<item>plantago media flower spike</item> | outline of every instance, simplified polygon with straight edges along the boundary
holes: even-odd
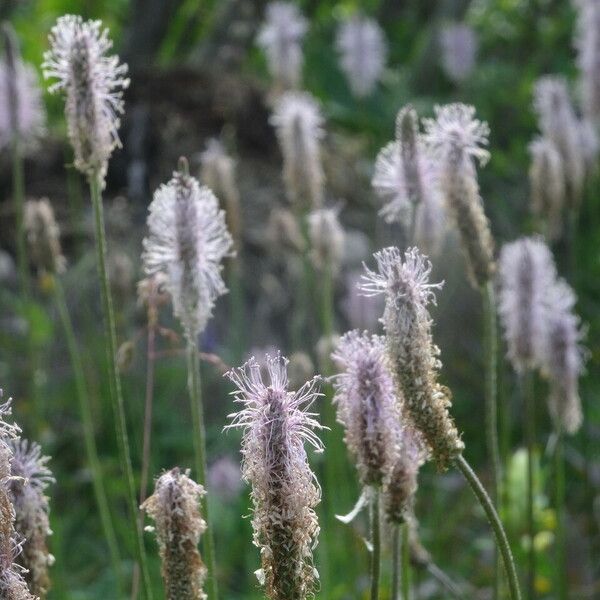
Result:
[[[425,130],[424,139],[440,163],[440,182],[449,210],[453,213],[455,222],[460,232],[463,248],[467,259],[469,272],[472,281],[480,287],[490,279],[494,272],[493,251],[493,242],[488,221],[485,215],[479,192],[475,166],[475,159],[484,165],[489,158],[489,153],[484,147],[488,142],[489,128],[487,124],[475,118],[475,108],[461,103],[435,107],[436,119],[423,119]]]
[[[49,521],[49,498],[44,494],[48,486],[55,481],[47,464],[51,458],[42,455],[41,447],[35,443],[30,443],[26,440],[9,440],[13,455],[11,463],[11,477],[9,492],[15,512],[15,530],[23,541],[22,550],[16,561],[26,570],[24,577],[32,594],[45,599],[50,587],[49,568],[54,562],[54,558],[47,547],[47,538],[51,533]]]
[[[571,434],[577,432],[581,426],[583,418],[578,387],[578,380],[583,370],[584,362],[584,351],[580,344],[583,337],[579,318],[573,311],[576,300],[574,292],[564,280],[558,280],[548,294],[547,327],[547,336],[544,347],[545,353],[542,371],[549,381],[550,389],[548,400],[549,410],[556,429]]]
[[[562,76],[543,76],[536,82],[534,92],[534,108],[539,120],[539,126],[542,134],[553,142],[562,156],[565,176],[568,188],[568,201],[573,206],[577,206],[581,198],[585,175],[585,158],[581,141],[581,128],[571,100],[567,82]]]
[[[123,112],[123,90],[128,87],[127,65],[119,63],[118,57],[107,55],[113,45],[108,36],[108,30],[102,28],[102,21],[84,21],[80,16],[66,15],[58,19],[49,36],[51,49],[44,54],[44,77],[57,80],[48,88],[51,93],[60,92],[66,96],[65,112],[68,134],[75,156],[74,166],[89,179],[99,177],[103,180],[106,173],[109,158],[116,147],[120,147],[118,132],[120,121],[119,117]]]
[[[560,152],[552,141],[544,137],[537,137],[529,146],[531,157],[531,163],[529,174],[531,193],[531,209],[535,217],[545,225],[545,236],[551,241],[556,239],[561,235],[563,227],[563,211],[566,204],[566,186],[563,162]]]
[[[307,21],[301,14],[297,6],[291,2],[272,2],[266,8],[266,20],[259,32],[257,40],[258,44],[265,53],[270,74],[283,89],[296,88],[300,85],[303,60],[301,44],[308,27]]]
[[[418,484],[417,480],[419,469],[425,461],[426,455],[420,435],[406,422],[397,424],[398,434],[398,447],[395,454],[395,459],[390,473],[387,478],[384,489],[384,508],[386,517],[389,522],[396,524],[402,524],[408,520],[413,511],[413,506]]]
[[[204,488],[189,478],[189,472],[183,473],[178,467],[166,472],[157,479],[154,494],[145,501],[141,507],[155,523],[155,529],[162,566],[162,575],[165,591],[166,600],[203,600],[207,598],[202,587],[207,574],[198,549],[200,538],[207,526],[200,513],[200,502],[205,493]]]
[[[439,350],[433,343],[431,332],[432,321],[426,306],[431,302],[435,302],[434,290],[442,285],[428,283],[432,264],[414,248],[410,248],[402,255],[396,247],[388,247],[374,254],[379,270],[373,271],[367,269],[361,288],[368,295],[384,294],[386,299],[385,311],[382,319],[387,341],[387,354],[405,413],[423,437],[439,469],[446,470],[453,459],[460,455],[465,446],[447,409],[451,406],[450,391],[437,382],[437,375],[441,364],[438,358]]]
[[[344,252],[345,232],[339,220],[340,207],[320,208],[308,214],[308,232],[311,248],[311,258],[316,268],[322,271],[330,270],[332,276],[337,274],[341,268]]]
[[[240,368],[231,370],[227,375],[236,387],[235,401],[244,405],[240,411],[231,415],[232,421],[228,428],[237,427],[243,429],[242,453],[243,459],[242,472],[244,479],[252,485],[254,544],[260,548],[262,567],[257,576],[265,588],[266,596],[271,600],[302,600],[313,597],[318,576],[312,562],[312,552],[317,542],[319,528],[315,508],[320,500],[321,492],[315,477],[309,466],[305,446],[306,442],[320,453],[324,446],[314,430],[322,428],[308,409],[319,395],[315,389],[316,379],[309,381],[296,392],[288,391],[287,360],[279,356],[267,358],[267,377],[264,381],[259,364],[253,358]]]
[[[460,83],[466,80],[472,72],[475,66],[477,50],[477,38],[473,29],[465,23],[448,23],[441,29],[440,36],[441,64],[447,77],[456,83]]]
[[[0,30],[4,39],[4,56],[0,61],[0,149],[8,147],[17,135],[21,147],[27,149],[34,147],[45,132],[46,116],[36,71],[33,67],[23,62],[19,55],[18,46],[15,34],[8,24],[4,24]]]
[[[337,407],[337,420],[343,425],[345,433],[345,442],[356,463],[362,486],[380,486],[393,467],[396,456],[396,435],[400,413],[399,404],[396,398],[393,378],[387,367],[385,355],[385,339],[380,336],[373,336],[355,330],[342,335],[331,358],[344,370],[335,378],[335,395],[333,401]]]
[[[185,159],[181,159],[179,171],[175,172],[171,180],[157,189],[150,207],[147,221],[149,233],[143,242],[144,251],[142,257],[147,275],[162,272],[167,275],[167,288],[173,300],[174,312],[181,322],[186,335],[192,342],[203,331],[212,314],[215,300],[227,291],[221,275],[223,258],[232,254],[232,240],[225,223],[225,212],[220,210],[217,199],[208,188],[200,186],[197,180],[190,176]]]
[[[240,196],[235,177],[235,160],[227,154],[222,144],[219,140],[213,138],[208,141],[205,149],[201,154],[201,182],[212,190],[216,196],[224,202],[228,228],[238,250],[241,242],[241,215]]]
[[[22,575],[22,568],[17,564],[16,560],[21,550],[22,542],[14,528],[15,512],[10,497],[9,487],[11,476],[11,462],[13,457],[10,442],[19,438],[20,430],[17,425],[8,423],[5,419],[11,414],[11,399],[4,403],[0,403],[0,598],[11,600],[37,600],[29,591],[26,583]],[[2,396],[2,390],[0,390],[0,401]]]
[[[54,274],[60,273],[64,271],[66,263],[60,244],[60,230],[55,218],[52,206],[46,197],[39,200],[28,200],[25,205],[24,224],[31,260],[39,271]]]
[[[546,305],[547,299],[556,278],[556,270],[551,251],[541,238],[522,238],[514,242],[506,244],[501,250],[499,264],[499,282],[500,288],[499,309],[508,348],[508,356],[515,370],[519,373],[541,366],[546,339],[545,334],[548,316]]]
[[[579,82],[584,115],[597,125],[600,117],[600,4],[595,0],[573,0],[578,13],[575,43],[578,52],[577,63],[580,71]]]
[[[324,137],[323,120],[317,101],[308,93],[287,92],[280,98],[270,121],[275,127],[284,162],[283,176],[288,198],[292,204],[317,208],[322,206],[324,178],[321,161],[320,141]]]
[[[365,97],[372,93],[384,70],[387,56],[387,47],[384,33],[376,20],[356,14],[341,23],[337,34],[336,45],[339,54],[340,65],[349,83],[352,93],[359,98]]]

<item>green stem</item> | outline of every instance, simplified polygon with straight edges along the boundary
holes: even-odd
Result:
[[[116,362],[117,351],[116,330],[107,268],[106,251],[106,238],[101,191],[102,182],[100,176],[90,177],[90,190],[94,213],[96,246],[96,250],[104,318],[105,338],[109,372],[109,389],[115,423],[121,466],[124,473],[127,490],[127,497],[131,521],[133,526],[137,555],[140,564],[145,594],[148,600],[152,600],[152,592],[142,533],[138,518],[138,510],[135,485],[131,461],[121,384]]]
[[[558,600],[567,600],[568,596],[566,572],[566,542],[565,519],[565,475],[564,452],[564,441],[562,432],[558,432],[557,436],[555,452],[555,495],[557,526],[556,549],[557,585],[557,594]]]
[[[17,135],[15,133],[12,145],[12,171],[13,199],[15,216],[16,232],[16,249],[19,278],[22,292],[25,299],[28,300],[30,293],[30,284],[28,274],[28,269],[26,245],[26,237],[24,223],[25,190],[23,160]]]
[[[498,436],[497,381],[497,360],[498,346],[496,304],[493,282],[489,280],[482,289],[484,320],[485,383],[485,394],[486,434],[489,456],[491,461],[492,477],[492,490],[491,495],[494,502],[498,502],[501,497],[501,466]],[[499,558],[495,551],[494,562],[494,579],[493,586],[494,598],[499,598]]]
[[[380,565],[381,561],[381,537],[380,522],[379,499],[379,491],[374,490],[371,505],[371,537],[372,547],[370,571],[371,581],[370,596],[370,600],[379,600],[379,595]]]
[[[230,330],[230,350],[237,364],[246,346],[245,341],[246,336],[247,324],[245,317],[243,287],[241,273],[242,273],[240,251],[238,250],[237,256],[233,258],[233,262],[231,262],[228,277],[230,300],[230,307],[232,318],[232,326]]]
[[[82,422],[87,460],[91,470],[95,497],[99,512],[105,539],[108,546],[115,577],[120,589],[122,588],[123,578],[118,545],[111,517],[95,439],[92,411],[86,386],[84,372],[81,357],[65,297],[62,282],[56,277],[55,282],[55,290],[57,306],[65,336],[73,373]]]
[[[196,344],[188,339],[187,348],[188,378],[188,385],[191,407],[193,430],[193,439],[195,466],[197,482],[206,488],[207,463],[206,458],[206,438],[204,422],[201,387],[200,363]],[[209,516],[209,502],[204,500],[203,513],[207,525],[207,529],[203,537],[203,545],[205,560],[208,571],[208,578],[209,600],[217,600],[218,593],[213,535],[213,525]]]
[[[536,561],[535,550],[534,490],[535,490],[534,472],[535,464],[535,402],[533,386],[533,374],[529,371],[523,374],[521,382],[525,408],[525,433],[527,449],[527,527],[529,539],[528,561],[527,572],[527,597],[531,600],[535,598]]]
[[[408,523],[404,523],[402,526],[402,542],[401,547],[402,559],[402,573],[401,577],[402,587],[402,596],[403,600],[410,600],[410,589],[411,585],[410,576],[410,532]]]
[[[400,533],[401,525],[397,524],[393,526],[392,539],[392,581],[391,600],[400,600],[400,559],[401,546],[400,539]]]
[[[495,535],[496,544],[501,554],[509,587],[510,597],[513,600],[520,600],[521,596],[518,579],[512,554],[507,537],[499,517],[489,496],[475,473],[462,455],[455,459],[455,464],[467,481],[483,509]]]

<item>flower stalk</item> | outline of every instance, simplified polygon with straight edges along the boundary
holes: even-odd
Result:
[[[370,600],[378,600],[379,596],[381,561],[381,533],[380,512],[379,508],[380,502],[380,495],[378,490],[373,490],[371,501],[370,510],[371,543],[372,543],[370,574],[371,579],[370,596]]]

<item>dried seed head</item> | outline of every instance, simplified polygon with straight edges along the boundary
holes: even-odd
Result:
[[[24,209],[24,223],[31,261],[39,271],[54,274],[63,272],[67,263],[62,253],[60,241],[60,230],[55,218],[52,206],[46,197],[39,200],[27,200]]]
[[[573,311],[576,300],[574,292],[564,280],[558,280],[548,294],[547,333],[544,361],[542,369],[550,384],[550,391],[548,400],[550,413],[556,429],[571,434],[579,431],[583,418],[578,388],[578,380],[583,370],[584,351],[580,343],[583,337],[579,318]]]
[[[108,36],[108,29],[102,29],[101,21],[84,21],[80,16],[66,15],[58,19],[49,36],[51,49],[44,54],[44,77],[58,80],[48,88],[51,93],[60,92],[66,96],[65,112],[69,138],[74,150],[76,168],[90,179],[97,177],[104,179],[109,159],[114,149],[120,146],[118,131],[120,124],[119,116],[123,113],[123,90],[128,87],[127,65],[119,63],[118,56],[107,56],[113,45]]]
[[[304,444],[308,443],[317,451],[323,451],[323,445],[314,430],[321,428],[309,409],[318,395],[314,379],[295,392],[288,391],[286,360],[277,356],[267,360],[267,377],[265,382],[258,364],[253,358],[243,366],[228,373],[228,377],[236,385],[235,401],[243,404],[243,408],[231,417],[233,422],[227,427],[240,427],[244,432],[242,447],[242,472],[244,479],[252,485],[254,543],[260,548],[262,568],[258,574],[269,600],[298,600],[313,597],[317,575],[312,562],[312,552],[317,542],[319,530],[315,509],[320,500],[320,488],[309,466]]]
[[[199,539],[207,527],[200,511],[200,502],[205,493],[204,488],[189,478],[189,471],[182,473],[178,467],[166,472],[157,479],[154,494],[145,501],[141,507],[155,523],[156,536],[162,565],[161,569],[165,592],[166,600],[200,600],[208,598],[202,589],[206,575],[206,570],[198,550]]]
[[[14,424],[7,423],[5,419],[11,414],[11,399],[0,405],[0,597],[7,600],[37,600],[29,591],[25,580],[22,575],[23,568],[15,562],[21,550],[22,542],[14,528],[15,512],[11,501],[9,488],[11,475],[11,463],[13,456],[11,446],[12,440],[18,439],[20,429]],[[0,400],[3,394],[0,389]]]
[[[499,271],[499,282],[500,288],[499,309],[508,348],[508,356],[515,370],[520,373],[541,366],[546,339],[545,334],[548,318],[547,299],[556,277],[556,267],[550,250],[541,238],[522,238],[514,242],[505,244],[500,252]]]
[[[385,516],[389,522],[397,524],[407,522],[413,510],[414,500],[418,485],[417,481],[419,469],[426,459],[426,455],[420,435],[408,423],[398,424],[397,448],[393,465],[384,487],[384,500]]]
[[[543,223],[546,237],[550,240],[556,240],[562,234],[563,226],[562,216],[566,201],[566,186],[564,169],[561,155],[554,143],[545,137],[538,137],[528,146],[532,159],[529,174],[531,193],[531,209],[537,220]]]
[[[312,211],[308,216],[308,234],[311,247],[310,256],[316,269],[334,276],[338,273],[342,265],[344,251],[345,233],[339,219],[340,206],[331,208],[320,208]]]
[[[555,76],[544,76],[537,81],[534,92],[534,108],[538,117],[540,129],[543,135],[554,143],[562,157],[569,202],[572,206],[577,206],[580,202],[583,189],[585,174],[585,158],[581,141],[581,128],[571,101],[567,82],[563,77]]]
[[[21,60],[15,35],[9,25],[3,25],[2,32],[5,43],[5,49],[4,58],[0,60],[0,150],[9,146],[17,135],[20,146],[26,150],[30,149],[36,146],[41,136],[45,133],[46,115],[37,74],[34,68]]]
[[[45,598],[50,587],[49,568],[54,562],[54,557],[50,554],[47,544],[47,538],[51,533],[49,521],[49,498],[44,494],[48,486],[55,481],[47,464],[51,458],[42,455],[41,447],[37,444],[17,439],[9,442],[13,455],[11,463],[11,472],[12,476],[9,486],[9,493],[15,512],[15,521],[14,526],[18,536],[23,540],[22,551],[16,561],[26,570],[24,577],[32,594],[41,598]]]
[[[207,141],[206,149],[201,154],[201,181],[214,192],[216,196],[224,202],[228,228],[235,242],[236,248],[239,249],[241,241],[241,215],[240,196],[235,178],[235,161],[226,152],[220,141],[214,138]]]
[[[480,196],[474,161],[478,160],[483,165],[489,158],[489,152],[483,148],[488,142],[489,129],[488,124],[475,119],[475,108],[462,104],[452,104],[435,108],[436,119],[424,119],[425,134],[424,138],[431,150],[440,160],[440,185],[448,207],[460,232],[464,252],[467,258],[469,274],[473,283],[480,286],[486,283],[492,276],[494,271],[493,250],[493,240]]]
[[[457,83],[460,83],[468,79],[475,66],[478,42],[475,32],[471,27],[464,23],[448,23],[441,29],[440,36],[441,62],[442,67],[448,78]]]
[[[335,379],[335,395],[333,401],[337,407],[337,420],[344,427],[345,435],[344,440],[355,461],[359,474],[360,481],[363,486],[380,486],[394,465],[396,454],[396,434],[400,412],[395,393],[393,379],[386,365],[385,352],[385,338],[378,336],[371,336],[366,332],[361,333],[355,330],[345,334],[340,339],[332,357],[335,363],[343,370]]]
[[[387,47],[384,32],[375,20],[359,15],[354,15],[342,22],[337,32],[336,45],[339,54],[340,66],[348,81],[352,93],[359,98],[367,96],[372,93],[384,70],[387,56]]]
[[[226,228],[224,212],[219,208],[217,199],[208,188],[200,186],[197,180],[184,171],[175,172],[169,183],[159,187],[149,208],[148,225],[149,233],[143,242],[144,251],[142,256],[146,273],[150,275],[159,272],[165,273],[168,278],[167,288],[173,300],[174,312],[181,322],[187,337],[193,341],[204,329],[211,316],[216,299],[227,291],[221,276],[223,258],[232,254],[232,240]]]
[[[283,175],[287,195],[290,202],[302,206],[320,207],[323,201],[323,193],[324,177],[322,168],[320,142],[324,135],[323,120],[318,103],[311,95],[306,93],[288,92],[281,97],[270,120],[275,127],[284,162]]]
[[[580,70],[579,83],[584,114],[591,120],[598,123],[600,116],[600,4],[595,0],[573,0],[578,13],[575,43],[578,53],[577,63]]]
[[[282,89],[295,88],[300,84],[303,61],[301,44],[308,27],[307,21],[301,14],[297,6],[290,2],[272,2],[266,8],[266,20],[259,32],[257,42],[266,55],[269,72]]]
[[[442,285],[428,283],[432,264],[414,248],[407,250],[403,256],[397,248],[391,247],[375,253],[378,269],[378,273],[367,269],[362,286],[363,291],[370,295],[384,294],[386,299],[383,322],[387,343],[387,354],[404,409],[404,413],[421,433],[440,470],[445,470],[451,461],[461,453],[464,447],[448,409],[451,405],[450,391],[437,382],[438,371],[441,365],[438,359],[439,350],[433,343],[431,332],[432,321],[427,308],[428,303],[435,301],[434,289],[439,289]]]

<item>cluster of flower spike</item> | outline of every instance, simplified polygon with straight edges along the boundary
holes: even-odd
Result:
[[[316,585],[316,572],[312,560],[312,552],[317,542],[319,530],[315,509],[320,500],[320,491],[309,465],[304,444],[308,443],[317,451],[323,451],[323,445],[314,430],[321,427],[308,410],[318,395],[315,389],[315,380],[308,382],[296,392],[288,391],[287,361],[279,356],[267,358],[266,370],[269,378],[265,382],[259,365],[253,358],[240,368],[229,371],[228,376],[236,386],[235,401],[242,404],[243,408],[231,417],[233,422],[227,427],[240,427],[244,432],[242,447],[243,464],[242,471],[244,479],[252,485],[254,543],[260,548],[262,568],[257,574],[270,600],[304,599],[313,596]]]
[[[308,233],[311,250],[311,258],[315,267],[324,273],[329,271],[332,276],[338,273],[342,265],[345,237],[344,230],[339,220],[339,207],[321,208],[312,211],[308,216]]]
[[[573,434],[580,426],[582,419],[578,387],[578,379],[583,367],[583,353],[580,343],[582,336],[579,319],[573,312],[576,300],[573,291],[563,280],[557,278],[556,270],[550,250],[540,238],[523,238],[504,246],[501,252],[499,273],[500,295],[499,311],[503,324],[508,347],[509,357],[516,371],[520,373],[534,369],[540,369],[550,383],[549,409],[556,428]]]
[[[597,123],[600,116],[600,4],[595,0],[574,0],[578,10],[576,45],[578,52],[578,65],[580,73],[580,89],[584,113],[592,121]]]
[[[383,322],[387,343],[387,355],[405,414],[421,434],[439,469],[444,470],[465,448],[447,408],[451,405],[449,390],[437,383],[437,373],[440,366],[439,351],[433,343],[431,332],[431,320],[427,307],[430,302],[435,301],[434,290],[442,285],[428,283],[432,265],[414,248],[407,250],[403,256],[397,248],[391,247],[375,253],[378,272],[367,270],[362,287],[364,292],[371,295],[384,294],[386,299]]]
[[[155,527],[161,561],[166,600],[202,600],[207,597],[202,590],[206,574],[206,570],[198,550],[199,539],[207,527],[199,508],[201,499],[205,494],[204,488],[188,477],[189,473],[182,473],[178,467],[166,472],[157,479],[154,494],[147,499],[141,507],[155,523]]]
[[[195,340],[197,335],[203,331],[211,315],[216,299],[227,291],[221,275],[223,257],[232,254],[232,240],[227,230],[224,213],[219,207],[217,199],[208,188],[200,186],[197,180],[187,174],[184,164],[181,170],[175,173],[169,183],[158,188],[149,209],[148,224],[149,233],[143,242],[144,249],[143,258],[146,273],[150,275],[159,272],[167,274],[167,287],[173,301],[175,315],[179,318],[189,340]]]
[[[62,92],[66,97],[65,112],[69,137],[75,153],[75,167],[89,178],[104,178],[110,156],[115,148],[120,146],[118,131],[120,124],[119,116],[123,111],[122,93],[129,84],[126,65],[120,64],[117,56],[107,56],[113,45],[100,21],[84,21],[80,16],[66,15],[58,19],[50,34],[51,49],[44,54],[44,77],[57,80],[50,87],[50,92]]]

